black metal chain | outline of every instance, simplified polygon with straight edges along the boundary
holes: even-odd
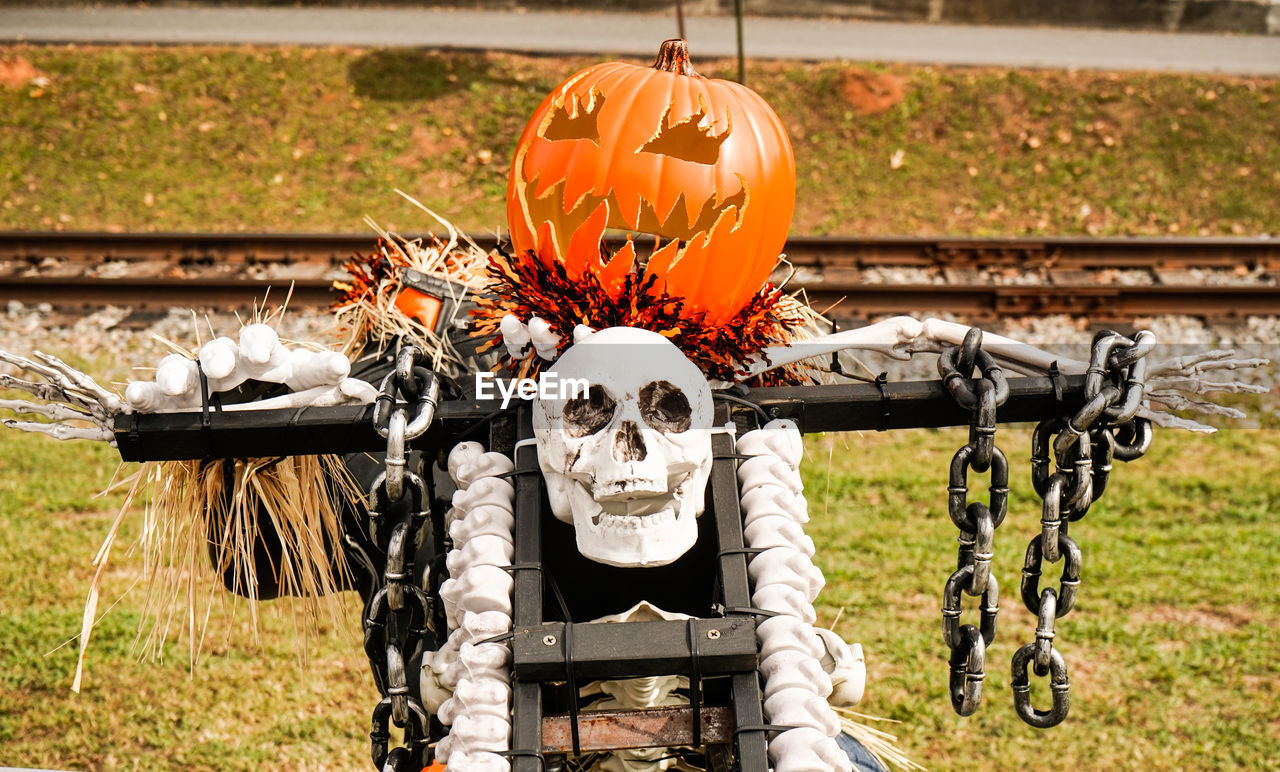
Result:
[[[1040,533],[1029,542],[1022,571],[1021,596],[1025,607],[1038,618],[1035,641],[1020,648],[1013,658],[1011,682],[1016,712],[1024,722],[1041,729],[1061,724],[1069,710],[1069,680],[1066,662],[1054,645],[1056,620],[1068,614],[1075,605],[1081,576],[1082,550],[1068,534],[1069,524],[1083,518],[1092,504],[1104,493],[1114,458],[1128,461],[1144,455],[1152,438],[1150,421],[1135,417],[1144,395],[1145,356],[1155,344],[1151,332],[1139,332],[1132,340],[1114,332],[1104,331],[1095,336],[1085,382],[1085,405],[1071,417],[1042,421],[1033,431],[1031,464],[1033,488],[1043,501]],[[1049,710],[1040,710],[1031,705],[1029,668],[1039,677],[1049,676],[1052,701]],[[1039,587],[1044,562],[1063,562],[1058,589]],[[1049,448],[1053,449],[1057,470],[1049,474]]]
[[[1009,388],[1002,371],[990,354],[981,349],[982,331],[972,327],[960,347],[945,349],[939,360],[939,370],[945,386],[960,405],[972,411],[969,440],[951,460],[948,489],[948,512],[960,532],[957,569],[945,583],[942,602],[943,638],[950,651],[949,693],[953,708],[963,717],[975,713],[981,701],[986,649],[995,638],[998,609],[998,582],[990,572],[994,551],[994,533],[1006,516],[1008,493],[1008,464],[1004,453],[995,445],[996,409],[1008,399]],[[989,501],[968,501],[968,475],[971,470],[982,474],[990,470]],[[961,624],[962,593],[981,597],[979,625]],[[975,367],[982,373],[980,379],[969,381]]]
[[[384,469],[371,488],[369,507],[371,537],[386,556],[384,572],[364,611],[364,646],[382,699],[372,714],[371,755],[374,766],[386,772],[417,772],[427,765],[427,747],[430,740],[430,719],[422,704],[418,679],[409,676],[420,665],[434,611],[426,591],[429,581],[427,566],[415,565],[415,556],[428,530],[422,527],[429,519],[429,492],[422,478],[406,469],[406,443],[425,433],[433,421],[439,393],[439,382],[429,370],[419,364],[425,360],[422,350],[408,343],[398,351],[395,370],[383,380],[374,410],[374,427],[388,442]],[[390,724],[403,728],[404,746],[390,749]],[[391,506],[409,495],[409,506],[393,515]]]

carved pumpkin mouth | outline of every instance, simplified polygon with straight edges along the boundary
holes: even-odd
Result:
[[[642,199],[636,212],[627,213],[612,190],[607,195],[584,194],[575,202],[565,203],[565,181],[557,182],[536,198],[535,191],[540,185],[536,179],[525,183],[525,195],[530,223],[544,223],[538,234],[539,251],[588,258],[600,255],[600,244],[608,228],[617,231],[643,246],[650,238],[654,246],[644,262],[670,267],[676,264],[694,247],[705,248],[713,237],[731,233],[740,226],[748,198],[747,188],[739,176],[739,189],[727,197],[713,196],[703,201],[695,216],[690,218],[690,209],[682,192],[663,218],[648,200]],[[628,269],[635,250],[628,244],[628,255],[618,254],[625,259]]]

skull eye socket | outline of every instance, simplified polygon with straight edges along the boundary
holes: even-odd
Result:
[[[563,416],[566,433],[573,438],[585,437],[599,432],[609,424],[616,410],[616,401],[607,394],[603,387],[597,384],[590,386],[586,397],[574,397],[567,400],[563,410]]]
[[[649,383],[639,391],[639,408],[642,416],[647,424],[654,429],[666,433],[682,433],[690,428],[692,411],[689,401],[683,392],[670,382],[663,380]]]

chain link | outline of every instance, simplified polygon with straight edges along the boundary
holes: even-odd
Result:
[[[950,651],[949,693],[953,708],[963,717],[975,713],[981,701],[986,649],[995,639],[998,609],[998,582],[990,572],[994,551],[994,533],[1007,515],[1008,483],[1008,462],[1002,451],[995,445],[996,410],[1008,398],[1009,388],[1001,369],[981,346],[982,331],[972,328],[960,346],[943,351],[938,363],[944,385],[960,405],[972,411],[968,442],[952,457],[948,487],[948,513],[959,531],[957,569],[945,583],[942,602],[943,638]],[[980,473],[990,472],[988,502],[968,501],[968,475],[971,470]],[[962,593],[981,597],[979,625],[961,624]],[[976,367],[982,375],[975,383],[968,380]]]
[[[428,566],[415,566],[415,556],[427,532],[422,526],[429,520],[429,490],[419,475],[407,471],[406,444],[425,433],[433,421],[440,387],[434,375],[419,363],[425,361],[422,350],[408,343],[398,351],[394,370],[383,379],[374,410],[374,427],[387,441],[386,464],[370,490],[369,512],[372,539],[387,555],[379,586],[368,601],[363,621],[364,645],[382,699],[373,710],[370,755],[375,767],[388,772],[416,772],[426,766],[431,723],[422,703],[416,679],[409,678],[413,669],[419,667],[435,611],[426,591],[430,581]],[[404,746],[391,748],[391,723],[404,730]],[[405,500],[408,494],[408,506],[393,511],[392,505]]]
[[[1065,719],[1069,709],[1069,683],[1067,665],[1055,645],[1056,620],[1068,614],[1075,605],[1080,581],[1083,552],[1067,532],[1070,524],[1080,520],[1106,489],[1114,457],[1126,461],[1140,457],[1148,449],[1152,435],[1149,421],[1135,416],[1143,400],[1146,366],[1145,355],[1154,347],[1154,335],[1141,331],[1132,340],[1112,331],[1101,332],[1094,338],[1085,379],[1085,405],[1069,418],[1044,420],[1033,430],[1031,463],[1033,488],[1042,499],[1041,533],[1029,542],[1022,572],[1021,595],[1025,607],[1037,617],[1035,641],[1020,648],[1013,658],[1011,682],[1017,714],[1027,723],[1040,729],[1055,726]],[[1031,705],[1029,667],[1038,677],[1050,676],[1051,708],[1041,711]],[[1044,562],[1064,561],[1058,588],[1039,587]],[[1055,472],[1049,474],[1051,448],[1056,462]]]

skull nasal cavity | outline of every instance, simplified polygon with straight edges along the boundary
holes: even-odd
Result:
[[[646,457],[647,451],[641,432],[637,424],[631,421],[623,421],[614,437],[613,452],[614,458],[619,462],[643,461]]]

